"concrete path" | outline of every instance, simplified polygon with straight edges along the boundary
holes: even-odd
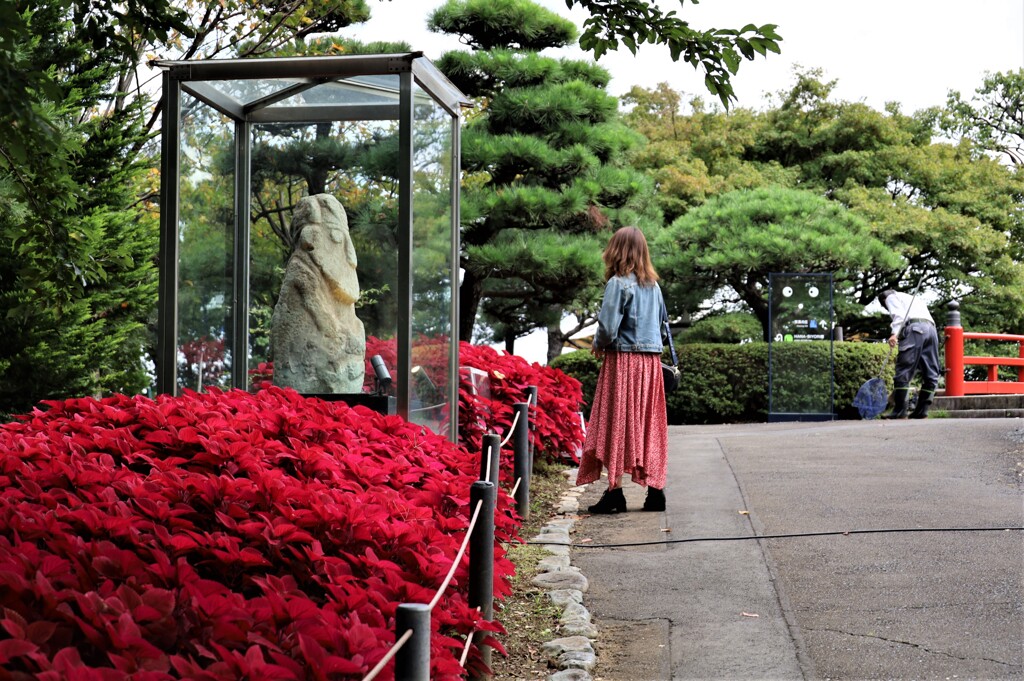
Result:
[[[585,602],[598,627],[596,679],[638,681],[664,679],[967,679],[1024,678],[1024,532],[943,532],[903,532],[757,540],[706,541],[619,548],[572,549],[572,561],[591,581]],[[667,512],[641,513],[644,489],[626,483],[628,514],[584,517],[576,526],[575,544],[610,544],[694,538],[862,530],[1024,526],[1024,422],[1018,419],[803,423],[672,427]],[[599,498],[604,482],[591,485],[581,501],[582,509]]]

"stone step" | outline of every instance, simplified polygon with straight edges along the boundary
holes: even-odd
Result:
[[[958,397],[948,397],[940,394],[935,397],[932,407],[933,411],[950,418],[1024,418],[1024,395],[973,395]]]
[[[932,410],[932,415],[937,416],[941,415],[950,418],[1024,418],[1024,409],[1007,409],[1003,410],[995,409],[972,409],[947,411],[936,408]]]
[[[976,410],[1003,410],[1024,409],[1024,395],[971,395],[959,397],[948,397],[938,394],[933,403],[934,408],[949,411]]]

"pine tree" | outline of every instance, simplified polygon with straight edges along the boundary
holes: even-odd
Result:
[[[17,1],[0,5],[0,131],[0,238],[0,412],[22,411],[42,399],[112,392],[139,392],[151,383],[144,364],[152,339],[156,305],[157,207],[149,201],[155,194],[157,163],[151,139],[159,114],[146,94],[134,85],[153,51],[167,57],[258,55],[310,33],[333,31],[370,16],[365,0],[340,0],[266,5],[227,1],[142,0],[127,5],[69,0]]]
[[[17,154],[17,143],[9,137],[3,154],[9,164],[0,169],[0,194],[5,198],[0,215],[0,308],[6,312],[0,318],[0,411],[8,413],[26,409],[40,399],[114,391],[137,392],[149,384],[142,358],[148,321],[155,296],[156,217],[136,207],[137,193],[145,169],[124,155],[124,150],[141,142],[140,111],[132,105],[104,116],[96,114],[104,100],[105,87],[114,76],[114,66],[85,43],[72,39],[72,24],[59,8],[41,7],[30,18],[35,38],[23,54],[26,64],[48,64],[54,83],[59,82],[62,98],[35,101],[52,153]]]
[[[527,0],[451,0],[433,13],[429,22],[431,30],[459,35],[473,50],[446,53],[437,64],[463,92],[479,101],[482,110],[466,125],[463,137],[462,160],[465,177],[462,199],[463,280],[460,291],[460,338],[471,340],[479,312],[510,350],[514,338],[544,325],[555,332],[549,355],[562,345],[559,324],[564,310],[588,308],[599,294],[602,269],[600,254],[613,228],[632,223],[654,221],[652,191],[644,177],[626,163],[626,153],[643,139],[617,121],[617,100],[605,92],[610,75],[592,63],[541,56],[540,50],[568,45],[577,38],[573,23]]]

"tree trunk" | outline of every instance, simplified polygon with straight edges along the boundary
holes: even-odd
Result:
[[[328,177],[331,169],[326,164],[314,162],[310,171],[308,179],[308,191],[311,196],[327,192]],[[318,140],[330,137],[331,129],[331,124],[327,123],[321,123],[316,125],[316,137]]]
[[[511,328],[505,330],[504,337],[504,341],[505,351],[510,355],[514,354],[514,351],[516,336],[515,332]]]
[[[761,323],[763,332],[763,341],[768,342],[770,338],[769,304],[764,296],[768,294],[767,289],[763,292],[757,288],[754,278],[749,276],[746,280],[734,281],[729,282],[742,300],[750,306],[752,312]]]
[[[562,354],[562,350],[565,346],[565,341],[569,340],[566,334],[562,333],[562,329],[558,326],[548,326],[548,365],[556,357]]]
[[[476,318],[482,294],[483,281],[474,274],[465,269],[459,292],[459,339],[464,342],[471,343]]]
[[[761,324],[763,332],[763,339],[766,343],[770,341],[770,323],[768,305],[764,300],[759,297],[757,299],[749,298],[744,299],[751,307],[753,312]]]

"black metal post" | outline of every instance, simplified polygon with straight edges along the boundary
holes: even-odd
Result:
[[[518,484],[515,496],[517,511],[522,519],[526,520],[529,516],[529,492],[531,469],[528,432],[529,428],[529,403],[514,403],[514,413],[519,416],[513,435],[513,453],[514,485]]]
[[[483,436],[481,456],[480,479],[498,484],[500,448],[500,436],[493,433],[488,433]]]
[[[396,641],[408,630],[412,629],[413,635],[397,653],[395,657],[395,681],[430,681],[430,666],[431,610],[428,604],[399,604],[396,611]]]
[[[493,620],[494,545],[494,516],[496,504],[496,485],[491,482],[481,480],[472,484],[470,492],[470,508],[475,509],[478,502],[482,502],[480,512],[470,537],[469,550],[469,587],[468,602],[470,607],[479,607],[483,617],[488,620]],[[484,664],[489,669],[491,665],[491,647],[477,643]],[[481,639],[485,636],[485,632],[477,632],[473,638]],[[475,679],[487,678],[480,673],[471,677]]]
[[[958,327],[962,326],[961,315],[959,309],[959,303],[954,300],[947,303],[947,311],[946,326]]]

